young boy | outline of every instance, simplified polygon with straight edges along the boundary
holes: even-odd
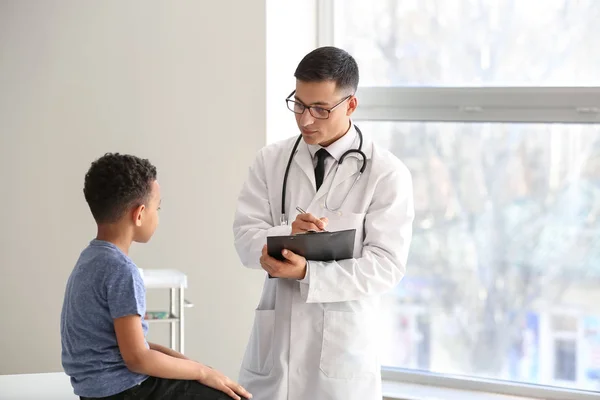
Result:
[[[61,317],[62,365],[69,376],[76,395],[83,399],[207,399],[216,400],[251,398],[250,393],[216,370],[188,359],[180,353],[156,344],[146,342],[147,324],[145,320],[145,289],[139,270],[128,255],[132,242],[146,243],[150,240],[157,226],[161,199],[156,169],[148,160],[133,156],[108,153],[94,162],[85,176],[84,195],[97,225],[97,236],[82,252],[68,280]]]

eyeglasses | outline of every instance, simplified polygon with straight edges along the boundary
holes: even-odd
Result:
[[[286,99],[288,109],[296,114],[303,114],[306,109],[308,109],[310,113],[314,118],[319,119],[328,119],[331,112],[339,106],[345,101],[352,97],[354,95],[349,95],[344,98],[332,107],[328,109],[324,108],[320,106],[308,106],[296,101],[290,98],[295,94],[295,89]]]

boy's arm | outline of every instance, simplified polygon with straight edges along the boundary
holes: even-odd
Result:
[[[146,348],[140,315],[130,315],[114,319],[114,327],[120,352],[127,366],[131,371],[142,374],[161,378],[172,379],[195,380],[202,380],[206,375],[208,367],[193,361],[177,357],[160,350],[170,350],[161,346],[151,345],[150,348]]]
[[[123,265],[111,266],[105,282],[108,307],[113,321],[115,333],[121,355],[128,369],[134,372],[155,377],[168,379],[197,380],[204,384],[227,394],[231,397],[239,400],[241,395],[247,398],[252,397],[244,388],[219,372],[197,362],[168,355],[147,345],[145,338],[141,319],[145,309],[145,289],[143,281],[135,265]],[[158,346],[171,354],[171,350]]]
[[[163,346],[159,344],[147,342],[151,350],[154,350],[170,356],[173,357],[181,359],[187,360],[189,359],[182,354],[170,348]]]
[[[120,352],[128,368],[134,372],[162,378],[197,380],[202,379],[206,371],[206,367],[194,362],[174,357],[162,351],[162,345],[155,349],[147,347],[140,316],[144,314],[145,306],[145,290],[144,283],[136,267],[130,263],[125,265],[111,265],[111,270],[106,281],[107,298],[110,314],[113,319],[116,336]]]
[[[246,398],[252,398],[251,394],[240,385],[234,382],[219,372],[211,368],[191,360],[173,357],[156,350],[146,347],[140,315],[129,315],[114,319],[114,327],[120,352],[128,369],[139,374],[168,379],[197,380],[204,384],[227,394],[234,399],[240,400],[242,395]],[[158,346],[164,349],[169,350],[161,346]]]

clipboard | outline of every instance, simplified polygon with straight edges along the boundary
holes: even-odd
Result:
[[[285,260],[282,254],[282,250],[286,249],[304,257],[309,261],[336,261],[345,259],[349,259],[353,257],[356,229],[345,230],[330,232],[310,232],[286,236],[271,236],[267,237],[267,253],[272,257],[281,261]]]

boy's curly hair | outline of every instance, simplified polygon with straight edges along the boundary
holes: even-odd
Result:
[[[142,159],[135,156],[116,153],[107,153],[92,163],[86,175],[83,192],[92,214],[97,223],[112,223],[118,221],[129,208],[146,202],[151,191],[152,183],[157,177],[156,167],[151,164],[147,159]]]

